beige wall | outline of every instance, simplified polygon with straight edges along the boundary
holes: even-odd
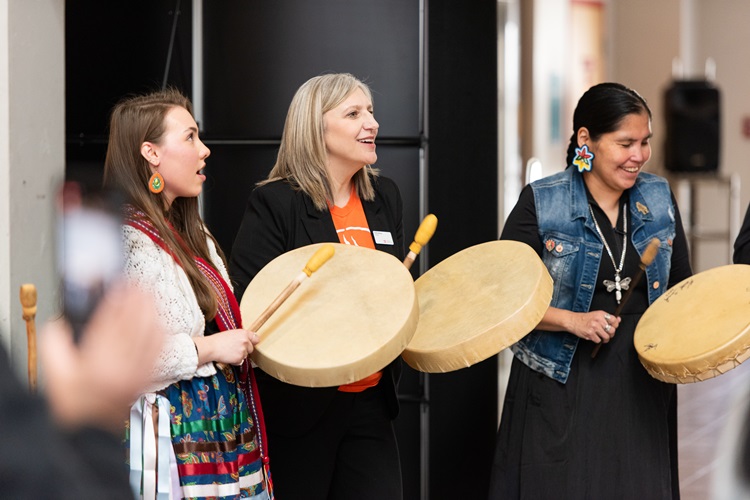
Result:
[[[750,138],[742,135],[742,123],[745,118],[750,119],[750,58],[748,54],[750,47],[750,3],[746,0],[695,0],[696,14],[695,52],[699,63],[710,57],[716,61],[716,82],[722,93],[722,113],[721,172],[725,174],[737,173],[741,179],[741,203],[743,214],[750,201]]]
[[[747,28],[747,21],[750,17],[750,2],[740,0],[610,0],[612,35],[610,42],[612,77],[635,88],[645,96],[653,110],[654,156],[646,169],[669,177],[684,215],[693,256],[694,270],[701,271],[731,263],[732,244],[740,221],[750,200],[750,140],[742,135],[742,122],[745,117],[750,118],[750,67],[745,53],[750,44],[750,32]],[[716,66],[715,83],[720,90],[722,99],[721,118],[721,158],[718,176],[676,175],[663,171],[664,114],[663,93],[672,78],[672,63],[675,58],[681,62],[682,73],[678,76],[686,78],[706,78],[706,61],[712,59]],[[731,197],[731,190],[738,187],[739,196]]]
[[[746,28],[750,15],[750,2],[742,0],[603,0],[606,21],[603,36],[605,70],[602,79],[621,82],[637,90],[646,98],[653,112],[653,156],[645,170],[669,177],[684,216],[693,255],[694,271],[700,271],[730,263],[733,240],[750,198],[750,139],[742,134],[743,119],[750,121],[750,68],[745,53],[750,44],[750,31]],[[522,50],[522,66],[528,69],[522,76],[522,124],[522,162],[534,157],[542,159],[544,176],[559,171],[570,132],[571,115],[581,90],[571,88],[574,78],[564,72],[579,71],[566,57],[571,48],[571,19],[565,10],[575,0],[522,0],[522,8],[534,13],[526,17],[533,20],[523,39],[533,38]],[[716,62],[716,83],[722,94],[722,115],[721,162],[718,176],[678,175],[664,169],[664,141],[665,137],[664,92],[674,78],[704,78],[706,62],[709,58]],[[564,106],[561,118],[562,141],[551,141],[548,135],[550,124],[549,104],[553,97],[552,76],[566,82],[562,92],[572,104]],[[738,179],[739,196],[730,198],[730,178]],[[582,25],[574,29],[596,31],[597,27]]]
[[[611,30],[608,42],[611,54],[609,65],[611,69],[611,79],[622,83],[638,91],[648,102],[653,114],[652,128],[654,133],[652,158],[647,166],[647,170],[658,173],[663,172],[663,150],[662,143],[664,139],[663,93],[672,78],[672,61],[680,56],[680,0],[610,0],[610,22]]]
[[[533,156],[542,159],[546,176],[563,168],[565,152],[571,132],[572,111],[582,91],[572,88],[577,78],[567,73],[580,70],[569,52],[573,49],[571,23],[579,20],[571,18],[569,6],[573,0],[523,0],[521,5],[532,21],[523,27],[528,31],[522,38],[528,42],[522,49],[524,64],[530,71],[523,75],[525,91],[522,111],[525,125],[525,133],[523,149],[524,161]],[[599,74],[602,80],[618,81],[638,90],[648,101],[654,114],[653,126],[655,134],[654,155],[648,169],[661,174],[663,161],[662,145],[664,125],[662,95],[672,76],[672,61],[681,56],[681,0],[603,0],[605,24],[602,31],[605,69]],[[563,102],[560,127],[562,132],[560,142],[551,142],[549,136],[550,103],[553,97],[552,80],[562,82]],[[599,32],[600,26],[575,26],[577,31],[586,30]],[[529,31],[533,31],[533,39],[529,39]]]
[[[19,300],[19,290],[22,283],[34,283],[38,289],[39,303],[36,320],[38,326],[55,313],[58,296],[58,281],[54,265],[54,227],[53,192],[64,176],[65,154],[64,131],[65,126],[64,49],[64,0],[0,0],[0,343],[10,352],[12,364],[19,375],[25,380],[27,352],[26,329]]]
[[[750,47],[750,31],[747,26],[750,15],[750,3],[746,0],[693,0],[696,4],[696,16],[695,51],[697,59],[701,62],[710,57],[716,62],[716,83],[722,93],[721,173],[725,176],[734,174],[738,177],[740,185],[739,209],[743,218],[750,199],[750,139],[743,134],[743,122],[750,119],[750,62],[747,52]]]

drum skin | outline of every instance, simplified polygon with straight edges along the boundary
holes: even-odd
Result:
[[[413,278],[402,262],[390,254],[372,249],[341,244],[325,243],[334,245],[334,255],[294,291],[259,329],[260,340],[251,355],[252,360],[265,372],[284,382],[306,387],[323,387],[343,385],[360,380],[382,369],[399,356],[414,334],[420,316]],[[324,244],[320,243],[306,246],[284,253],[263,267],[247,287],[240,305],[244,324],[249,326],[300,273],[316,250]]]
[[[692,383],[716,377],[739,365],[750,356],[750,265],[736,264],[713,268],[690,277],[670,288],[649,307],[639,321],[634,334],[634,343],[641,362],[651,376],[662,381],[672,383]]]
[[[537,253],[528,244],[507,240],[499,240],[480,244],[467,248],[447,258],[423,274],[415,283],[419,301],[420,315],[416,333],[402,355],[404,360],[414,369],[430,373],[448,372],[471,366],[498,353],[527,335],[541,320],[550,304],[553,288],[552,279]]]

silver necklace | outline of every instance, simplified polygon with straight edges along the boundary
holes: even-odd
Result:
[[[627,203],[623,203],[623,244],[619,267],[616,263],[612,252],[600,228],[590,204],[589,209],[596,229],[601,239],[613,265],[615,272],[615,281],[605,280],[603,282],[608,292],[615,291],[615,296],[618,306],[622,298],[622,290],[628,290],[631,280],[630,276],[622,279],[620,274],[623,269],[627,248]]]

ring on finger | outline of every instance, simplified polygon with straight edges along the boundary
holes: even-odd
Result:
[[[606,321],[608,324],[611,318],[611,315],[607,313],[604,316],[605,321]]]
[[[611,325],[608,323],[607,323],[604,328],[605,332],[609,333],[610,329],[611,329]]]

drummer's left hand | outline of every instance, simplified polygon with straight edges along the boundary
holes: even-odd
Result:
[[[621,318],[602,310],[586,312],[575,312],[553,307],[549,307],[537,328],[541,330],[552,331],[566,331],[579,337],[596,343],[609,342],[613,337],[620,324]]]
[[[614,337],[616,330],[619,326],[621,318],[613,315],[604,311],[599,310],[586,313],[587,325],[587,332],[590,336],[589,339],[597,343],[607,343]]]
[[[257,334],[244,329],[232,329],[218,332],[209,336],[199,336],[193,338],[198,352],[198,365],[211,361],[226,364],[230,364],[239,366],[253,351],[254,344],[257,343]]]

